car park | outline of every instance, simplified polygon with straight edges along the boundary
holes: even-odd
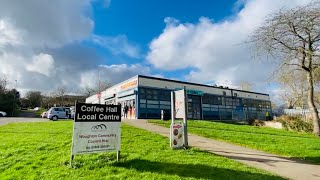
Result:
[[[7,113],[3,111],[0,111],[0,117],[4,117],[7,116]]]

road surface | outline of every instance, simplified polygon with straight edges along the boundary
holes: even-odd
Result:
[[[48,122],[49,120],[50,119],[42,118],[35,118],[19,117],[1,117],[0,120],[0,126],[2,126],[10,123],[25,122]]]

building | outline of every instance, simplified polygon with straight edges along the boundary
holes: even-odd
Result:
[[[86,103],[117,104],[121,104],[123,108],[126,104],[129,107],[128,118],[136,119],[160,119],[161,115],[161,110],[166,110],[167,113],[171,114],[171,91],[186,88],[188,99],[188,119],[231,120],[239,120],[258,119],[265,120],[267,115],[271,117],[272,113],[270,98],[268,94],[232,89],[220,86],[220,87],[194,83],[172,80],[161,78],[138,75],[111,87],[100,93],[89,97],[86,99]]]

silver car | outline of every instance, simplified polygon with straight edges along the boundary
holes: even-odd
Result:
[[[54,107],[50,108],[47,112],[47,117],[48,119],[56,121],[56,120],[61,119],[67,119],[71,118],[71,114],[70,109],[69,109],[65,107]]]
[[[0,117],[8,116],[7,115],[7,113],[3,111],[0,111]]]

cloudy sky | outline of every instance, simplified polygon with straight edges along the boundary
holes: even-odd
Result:
[[[118,0],[30,0],[26,1],[18,0],[1,0],[0,7],[0,77],[6,77],[9,81],[10,85],[14,87],[16,81],[18,90],[23,91],[32,90],[51,91],[59,87],[66,87],[72,92],[77,92],[81,88],[88,86],[93,87],[97,85],[99,77],[104,81],[116,83],[138,74],[150,75],[201,83],[211,84],[215,83],[231,86],[237,86],[242,80],[254,84],[255,91],[273,94],[278,91],[277,86],[268,80],[275,65],[270,61],[254,60],[252,50],[244,42],[248,37],[263,21],[266,16],[281,8],[290,8],[310,2],[310,0],[231,0],[226,1],[166,0],[157,1],[143,0],[136,1]]]

